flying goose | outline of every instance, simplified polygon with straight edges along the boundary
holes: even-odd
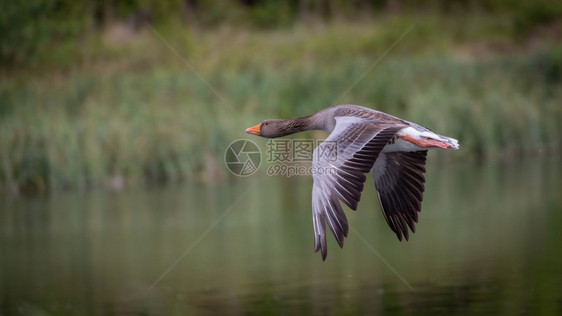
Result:
[[[246,129],[247,133],[269,138],[280,137],[307,130],[323,130],[331,133],[328,138],[313,151],[313,169],[323,168],[324,172],[313,173],[312,206],[315,240],[314,252],[321,251],[323,261],[327,257],[326,224],[328,225],[340,247],[343,247],[344,237],[348,237],[348,222],[340,201],[353,210],[357,210],[367,173],[373,169],[373,177],[379,200],[385,219],[400,241],[404,238],[409,239],[409,229],[414,233],[423,197],[425,179],[424,175],[427,152],[430,148],[459,149],[458,140],[437,134],[422,126],[369,108],[355,105],[339,105],[330,107],[308,116],[291,119],[271,119]],[[335,154],[325,154],[331,150],[336,150]]]

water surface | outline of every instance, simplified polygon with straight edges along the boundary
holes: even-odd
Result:
[[[408,242],[399,242],[384,222],[370,178],[357,212],[346,211],[352,230],[341,250],[330,234],[327,262],[314,252],[310,200],[312,180],[308,177],[271,177],[263,173],[245,178],[230,178],[215,186],[188,185],[153,189],[133,189],[117,192],[64,193],[49,197],[21,198],[1,198],[0,245],[0,315],[25,314],[207,314],[218,313],[291,314],[298,313],[317,314],[376,313],[395,314],[476,313],[513,314],[562,313],[562,183],[560,158],[490,164],[445,164],[429,161],[425,199],[417,230]]]

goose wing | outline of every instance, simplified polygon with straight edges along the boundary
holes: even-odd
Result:
[[[408,226],[412,232],[415,232],[415,224],[418,220],[418,214],[421,210],[421,204],[423,197],[425,179],[424,174],[427,154],[427,150],[422,151],[406,152],[381,152],[373,167],[373,177],[383,214],[389,226],[396,234],[399,240],[404,236],[407,241],[409,237]]]
[[[370,120],[353,117],[335,117],[336,124],[334,129],[327,139],[314,150],[313,157],[314,181],[312,193],[312,201],[313,221],[315,236],[315,252],[320,250],[324,261],[327,255],[326,228],[326,223],[334,235],[339,245],[343,248],[343,242],[348,233],[348,224],[347,219],[339,201],[343,202],[352,209],[356,210],[366,178],[365,174],[369,172],[383,149],[399,130],[409,125],[389,124],[379,124]]]

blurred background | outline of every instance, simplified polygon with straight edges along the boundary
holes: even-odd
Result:
[[[562,238],[560,159],[562,136],[562,2],[510,0],[400,0],[290,0],[149,0],[103,1],[36,0],[4,2],[0,14],[0,94],[0,314],[93,314],[285,313],[448,313],[461,311],[499,313],[562,313],[562,259],[558,256]],[[310,209],[311,178],[268,177],[262,170],[246,179],[231,175],[223,163],[226,147],[235,139],[250,138],[264,150],[266,141],[246,135],[243,130],[268,118],[289,118],[310,114],[336,103],[360,104],[412,121],[460,141],[460,151],[432,152],[429,156],[426,193],[418,231],[409,243],[399,243],[382,219],[372,183],[368,185],[358,213],[346,212],[360,235],[350,234],[342,251],[329,235],[329,258],[324,264],[313,249]],[[371,250],[378,251],[395,270],[389,269]]]

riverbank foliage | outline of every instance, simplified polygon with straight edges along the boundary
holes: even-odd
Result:
[[[436,4],[422,8],[412,5],[394,9],[385,4],[366,2],[367,14],[355,7],[334,9],[304,8],[284,1],[286,8],[277,11],[262,6],[278,2],[258,1],[256,6],[225,1],[233,10],[226,16],[214,16],[207,2],[185,2],[197,4],[192,11],[178,10],[171,1],[170,10],[181,12],[166,20],[166,9],[152,9],[148,8],[95,9],[96,15],[79,6],[66,13],[77,20],[63,27],[55,23],[57,19],[37,20],[31,29],[51,20],[54,31],[35,43],[30,43],[23,30],[14,30],[2,39],[2,78],[0,85],[0,185],[5,192],[44,191],[57,189],[183,181],[193,179],[216,181],[228,173],[223,166],[224,150],[232,140],[245,137],[244,129],[266,118],[307,115],[335,103],[353,103],[372,107],[427,126],[437,132],[460,139],[461,150],[453,154],[454,159],[494,159],[560,152],[562,129],[562,53],[559,8],[510,10],[501,2],[485,2],[476,8],[449,8]],[[386,55],[387,50],[404,34],[404,38]]]

